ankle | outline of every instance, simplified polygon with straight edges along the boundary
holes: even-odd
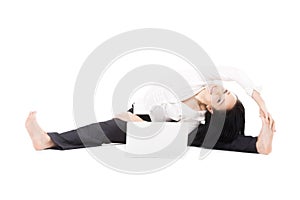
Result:
[[[44,133],[44,137],[45,135],[44,140],[45,138],[44,145],[44,149],[49,148],[55,146],[55,145],[52,140],[50,136],[45,132]]]
[[[55,146],[55,145],[48,134],[45,132],[43,133],[42,133],[40,137],[35,139],[34,141],[33,139],[33,145],[35,149],[35,150],[39,151],[42,150]]]
[[[259,138],[258,139],[256,145],[258,153],[266,155],[270,154],[272,151],[272,144],[269,142],[267,142]]]

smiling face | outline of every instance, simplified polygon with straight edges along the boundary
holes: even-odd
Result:
[[[213,112],[213,109],[220,110],[229,110],[233,108],[237,101],[237,97],[232,93],[220,85],[212,84],[213,85],[209,85],[196,96],[197,99],[201,102],[207,105],[207,109],[211,112]]]

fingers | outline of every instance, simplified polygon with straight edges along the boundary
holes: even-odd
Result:
[[[36,111],[31,111],[30,113],[29,111],[29,116],[32,115],[36,114]]]
[[[263,125],[268,125],[268,122],[266,118],[262,116],[261,117],[261,118]]]
[[[143,121],[140,117],[134,114],[131,116],[132,121],[138,122]]]
[[[267,110],[265,106],[261,106],[263,107],[260,107],[259,112],[261,118],[265,118],[264,119],[263,123],[268,124],[269,128],[271,128],[274,133],[276,130],[275,126],[275,122],[273,118],[269,112]]]
[[[269,116],[270,127],[274,133],[275,131],[276,133],[275,122],[273,118],[270,114],[271,113],[269,113],[268,112]]]
[[[272,128],[273,126],[274,121],[271,115],[268,113],[268,115],[269,127]]]
[[[262,120],[263,125],[265,125],[273,131],[271,132],[276,132],[275,123],[275,122],[271,115],[270,114],[269,112],[268,114],[268,118],[266,117],[260,116]]]
[[[258,116],[265,118],[269,123],[269,117],[270,115],[266,110],[260,109],[259,113],[260,115]]]
[[[271,120],[269,120],[271,119],[264,116],[260,116],[260,118],[261,118],[263,123],[267,125],[270,125]]]
[[[259,116],[261,117],[265,117],[265,115],[262,109],[260,109],[259,112]]]
[[[272,118],[268,112],[265,112],[265,117],[268,123],[271,124],[272,122]]]
[[[276,132],[275,124],[275,120],[273,123],[272,130],[274,132]]]
[[[122,113],[115,115],[115,118],[122,119],[120,120],[127,121],[133,121],[137,122],[139,121],[143,121],[141,118],[136,115],[129,112],[126,112]]]

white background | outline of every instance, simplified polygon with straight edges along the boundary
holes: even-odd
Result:
[[[213,198],[228,199],[269,199],[273,198],[299,199],[299,164],[298,145],[300,140],[298,128],[299,101],[298,96],[299,76],[296,70],[299,66],[300,32],[299,26],[300,8],[297,1],[207,1],[116,1],[110,0],[105,3],[98,1],[52,1],[46,4],[39,1],[0,1],[0,36],[1,146],[0,199],[106,199],[110,198],[147,199],[163,198],[168,199],[209,199]],[[186,156],[170,167],[155,173],[144,175],[132,175],[119,173],[102,165],[92,158],[85,149],[66,151],[34,151],[24,126],[24,122],[30,110],[37,110],[39,123],[47,131],[56,131],[61,132],[75,128],[72,109],[74,84],[82,63],[95,48],[110,37],[129,30],[148,27],[169,29],[183,34],[197,42],[209,55],[217,66],[234,66],[242,69],[263,86],[262,94],[270,111],[277,123],[277,127],[272,154],[267,156],[223,151],[214,151],[204,160],[198,160],[199,149],[193,147]],[[261,125],[258,116],[258,108],[249,97],[241,95],[247,114],[246,135],[257,135]],[[109,110],[98,110],[96,111],[98,119],[108,119],[110,114]]]

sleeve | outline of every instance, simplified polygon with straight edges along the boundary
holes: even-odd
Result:
[[[218,70],[220,77],[216,77],[216,80],[229,81],[234,81],[240,85],[245,91],[249,96],[252,96],[253,90],[259,91],[260,93],[261,88],[255,85],[253,82],[246,73],[239,69],[231,67],[219,67]]]
[[[168,108],[168,111],[171,111],[172,109],[168,107],[174,107],[179,101],[180,103],[180,99],[178,98],[172,93],[166,89],[159,86],[151,86],[146,90],[145,95],[139,98],[138,98],[134,101],[134,105],[135,109],[134,110],[134,114],[150,114],[151,110],[155,107],[160,106],[165,107],[167,104]]]
[[[180,120],[182,116],[181,109],[179,103],[164,103],[160,105],[156,105],[151,108],[150,112],[149,116],[150,114],[151,121],[156,122],[171,121],[173,120],[178,121]]]

